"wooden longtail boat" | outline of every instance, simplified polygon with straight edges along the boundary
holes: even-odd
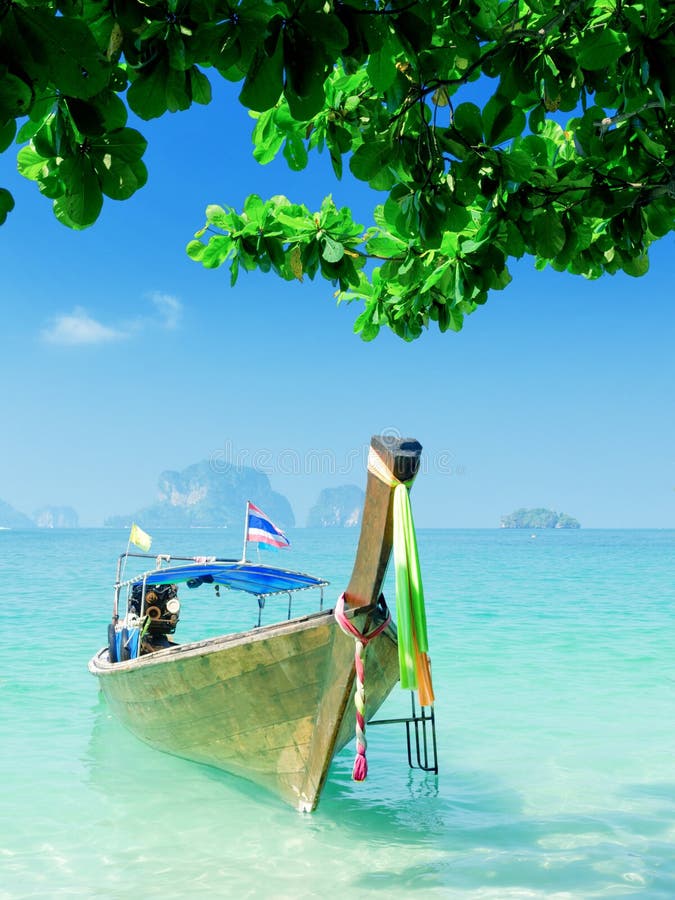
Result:
[[[261,606],[269,594],[323,587],[328,582],[302,574],[241,561],[152,557],[156,567],[124,582],[120,580],[121,562],[129,553],[120,556],[109,644],[88,662],[113,712],[133,734],[159,750],[219,768],[265,787],[301,811],[315,810],[333,757],[354,735],[355,641],[330,609],[241,632],[183,644],[172,644],[160,633],[172,633],[178,616],[177,584],[211,583],[243,590],[257,597]],[[341,601],[349,629],[365,634],[365,721],[370,720],[399,679],[397,636],[380,592],[392,549],[394,484],[413,480],[418,470],[421,448],[417,441],[374,436],[371,445],[367,489],[357,554],[351,578]],[[127,593],[125,610],[121,609],[123,591]]]

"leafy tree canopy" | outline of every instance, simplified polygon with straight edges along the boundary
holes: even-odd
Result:
[[[105,196],[123,201],[146,182],[143,135],[127,125],[128,110],[147,120],[211,101],[211,80],[218,75],[241,84],[240,101],[255,113],[254,157],[264,165],[281,152],[291,170],[303,169],[311,151],[327,151],[338,179],[346,167],[381,196],[368,229],[327,196],[318,212],[283,197],[249,197],[241,211],[213,205],[206,210],[206,225],[188,245],[188,255],[211,269],[227,263],[233,284],[241,268],[271,270],[288,280],[321,275],[335,284],[340,298],[364,303],[354,328],[368,341],[385,325],[406,340],[415,339],[432,320],[442,331],[461,328],[464,316],[510,282],[507,261],[530,253],[537,264],[594,278],[621,270],[637,277],[647,271],[649,244],[673,230],[675,203],[673,88],[675,83],[675,5],[669,0],[390,0],[0,0],[0,152],[19,142],[18,167],[53,202],[54,215],[68,227],[85,228],[97,219]],[[0,223],[14,205],[10,193],[0,187]]]

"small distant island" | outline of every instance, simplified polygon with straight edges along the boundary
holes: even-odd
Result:
[[[35,512],[31,517],[17,510],[5,501],[0,500],[0,529],[5,530],[15,529],[19,530],[39,528],[77,528],[79,524],[77,512],[69,506],[46,506]]]
[[[354,485],[347,485],[335,488],[329,488],[322,490],[315,505],[310,509],[307,520],[307,527],[311,528],[324,527],[355,527],[360,524],[365,494],[362,489]]]
[[[33,519],[38,528],[77,528],[79,525],[78,513],[70,506],[46,506],[36,511],[33,515]]]
[[[539,529],[544,528],[577,529],[581,527],[579,521],[564,513],[558,513],[550,509],[540,508],[529,509],[521,508],[510,514],[501,518],[500,527],[505,528]]]

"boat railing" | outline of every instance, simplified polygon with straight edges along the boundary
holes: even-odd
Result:
[[[258,607],[258,614],[257,627],[262,627],[262,611],[264,610],[267,598],[287,594],[288,598],[287,621],[290,621],[292,617],[292,610],[293,596],[297,591],[279,591],[256,595]],[[324,588],[329,582],[319,585],[313,585],[306,588],[300,588],[298,591],[313,589],[320,588],[319,607],[319,611],[322,611],[324,607]]]
[[[167,564],[173,561],[194,563],[204,559],[210,562],[227,563],[238,563],[240,560],[233,558],[223,558],[212,556],[206,557],[184,556],[165,554],[160,554],[140,553],[129,551],[119,554],[117,566],[116,584],[123,585],[138,581],[142,578],[144,574],[149,574],[156,571],[161,568],[163,564]],[[155,561],[155,566],[146,573],[137,574],[131,579],[124,581],[120,580],[126,568],[126,562],[128,558],[143,559],[151,559]]]
[[[147,592],[155,589],[158,582],[158,575],[168,583],[172,581],[172,573],[176,572],[178,581],[186,581],[189,588],[197,587],[201,583],[213,583],[213,576],[208,582],[199,577],[194,579],[195,583],[185,579],[185,570],[195,566],[212,566],[214,571],[222,565],[223,570],[237,571],[251,567],[258,571],[262,570],[299,576],[303,573],[290,572],[259,563],[255,564],[236,558],[224,558],[213,556],[190,556],[127,551],[118,556],[114,593],[112,622],[113,638],[119,631],[125,631],[127,645],[138,637],[138,652],[133,656],[143,654],[142,645],[147,632],[154,627],[150,619],[157,620],[158,616],[152,616],[153,606],[147,607]],[[269,597],[284,596],[288,597],[287,620],[292,619],[294,594],[310,589],[320,588],[319,611],[324,609],[324,588],[329,582],[310,576],[314,583],[290,587],[275,585],[259,592],[238,584],[230,585],[216,577],[215,586],[218,597],[221,588],[239,590],[254,596],[258,607],[257,628],[261,627],[263,610]],[[130,559],[152,561],[153,566],[128,576],[126,562]]]

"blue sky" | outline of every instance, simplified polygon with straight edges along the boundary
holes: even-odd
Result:
[[[410,346],[387,333],[368,345],[352,334],[357,305],[336,307],[331,286],[322,282],[288,285],[271,276],[243,275],[232,291],[226,270],[206,271],[185,257],[184,246],[203,222],[204,208],[211,202],[240,206],[247,193],[283,194],[314,207],[331,191],[339,204],[352,203],[367,225],[374,195],[357,182],[334,182],[327,157],[314,159],[308,172],[292,174],[280,162],[261,168],[251,159],[250,118],[232,99],[236,92],[224,85],[212,105],[138,126],[148,139],[149,184],[129,202],[106,201],[99,223],[82,233],[59,226],[35,185],[18,177],[12,152],[0,156],[0,183],[12,190],[18,205],[0,231],[2,270],[0,352],[0,498],[28,514],[43,504],[72,504],[84,525],[100,525],[105,515],[129,512],[152,501],[159,473],[205,459],[255,462],[290,500],[300,525],[322,487],[363,482],[363,451],[371,434],[383,430],[417,437],[425,447],[424,470],[414,490],[417,521],[426,527],[495,527],[501,515],[521,506],[547,506],[577,516],[586,527],[675,527],[673,237],[664,238],[652,251],[650,272],[640,280],[619,275],[592,282],[548,271],[535,273],[531,259],[513,265],[514,282],[468,319],[461,334],[429,332]]]

